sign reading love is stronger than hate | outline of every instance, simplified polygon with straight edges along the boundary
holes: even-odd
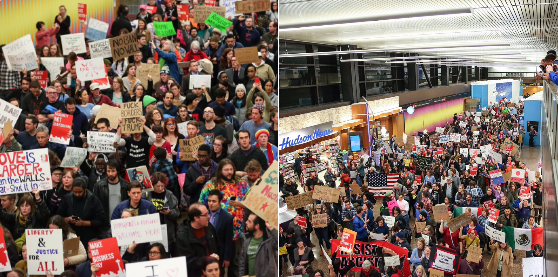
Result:
[[[26,232],[27,258],[27,267],[29,275],[46,275],[46,271],[50,271],[55,275],[60,275],[64,270],[63,244],[62,233],[62,229],[27,229]]]
[[[139,216],[128,218],[111,220],[111,226],[112,234],[117,240],[119,246],[132,244],[135,240],[136,244],[147,242],[163,240],[159,215],[157,214],[150,214],[148,215]]]
[[[52,189],[50,166],[47,147],[39,149],[5,153],[0,153],[0,195],[19,193],[31,192],[33,188],[38,188],[40,191]]]

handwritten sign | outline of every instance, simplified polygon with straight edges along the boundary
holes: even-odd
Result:
[[[447,221],[451,220],[450,219],[448,212],[448,209],[446,205],[437,205],[432,207],[434,218],[437,221],[435,222],[439,222],[442,220]]]
[[[188,276],[186,265],[186,257],[179,257],[175,258],[171,258],[152,261],[141,262],[131,263],[126,264],[126,276],[142,277],[157,276]]]
[[[12,70],[15,71],[20,71],[23,69],[31,70],[36,69],[38,68],[36,52],[29,52],[29,53],[25,53],[17,55],[9,55],[7,56],[9,61],[12,66]]]
[[[142,66],[136,69],[136,76],[141,82],[143,84],[147,86],[148,82],[148,75],[150,75],[152,79],[153,84],[155,84],[160,81],[160,65],[156,64],[147,64],[143,63]]]
[[[89,81],[97,79],[106,78],[106,70],[104,62],[102,58],[94,58],[94,59],[75,61],[76,67],[77,78],[83,81]]]
[[[3,128],[9,119],[12,123],[17,122],[22,110],[6,101],[0,99],[0,127]]]
[[[236,12],[239,13],[253,13],[263,11],[267,11],[271,9],[270,1],[264,0],[250,0],[246,1],[241,1],[235,2],[236,8]]]
[[[188,121],[184,122],[182,122],[177,124],[178,130],[179,133],[185,136],[188,136],[187,131],[187,127]]]
[[[278,162],[275,160],[261,177],[261,181],[256,185],[251,187],[251,189],[245,200],[243,201],[245,206],[261,218],[268,222],[278,230],[279,223],[278,220],[278,198],[279,194],[278,181],[278,171],[279,169]]]
[[[147,242],[162,240],[162,234],[159,214],[148,214],[150,215],[145,215],[122,219],[111,220],[111,226],[112,234],[117,240],[119,246],[124,245],[130,245],[135,241],[136,244]]]
[[[119,250],[116,238],[113,237],[105,239],[92,242],[89,243],[89,249],[91,253],[91,259],[92,263],[96,263],[99,267],[99,271],[96,272],[96,276],[100,277],[109,276],[123,276],[126,274],[124,270],[124,266],[122,260]]]
[[[313,199],[322,200],[328,202],[335,202],[339,199],[340,191],[337,189],[324,186],[314,186],[314,191],[312,195]]]
[[[327,214],[313,214],[312,217],[312,226],[315,228],[324,228],[328,226],[327,221]]]
[[[177,9],[178,17],[180,21],[189,21],[189,5],[176,5]],[[207,6],[207,1],[206,4]]]
[[[173,26],[173,23],[170,21],[166,21],[168,22],[153,22],[154,30],[155,28],[155,33],[159,36],[163,37],[167,36],[171,36],[176,35],[176,31]]]
[[[51,57],[53,58],[41,57],[41,62],[45,67],[50,74],[50,81],[51,81],[55,80],[57,75],[59,75],[61,71],[60,68],[64,66],[64,58],[62,57]]]
[[[362,193],[361,188],[356,184],[350,184],[351,194],[353,194],[357,195]]]
[[[183,155],[182,161],[193,161],[197,160],[197,153],[199,146],[200,146],[206,143],[204,137],[199,135],[195,137],[185,140],[180,140],[180,152],[184,154]]]
[[[107,132],[97,132],[89,131],[87,134],[88,151],[91,152],[106,153],[110,153],[115,152],[114,144],[116,135],[115,133]]]
[[[211,14],[213,12],[214,12],[224,17],[225,15],[226,10],[224,7],[220,7],[200,6],[196,6],[194,10],[194,18],[196,23],[204,23]]]
[[[400,265],[400,260],[399,256],[395,255],[396,256],[388,256],[384,257],[385,265],[386,266],[396,266]]]
[[[416,231],[417,233],[421,233],[424,229],[426,226],[426,222],[416,222]]]
[[[89,43],[91,58],[108,58],[112,57],[112,54],[110,46],[110,40],[108,39],[105,39],[96,41]]]
[[[545,264],[544,257],[532,257],[530,258],[523,258],[522,262],[523,266],[523,277],[534,277],[538,276],[543,277],[545,276]]]
[[[435,269],[430,269],[429,274],[430,272],[430,277],[443,277],[445,276],[443,271],[442,271]]]
[[[235,2],[241,0],[223,0],[219,1],[219,3],[220,6],[226,8],[225,15],[226,18],[233,17],[237,14],[236,11],[236,7]]]
[[[430,275],[432,277],[432,270],[440,270],[446,273],[455,274],[457,270],[459,263],[459,253],[452,249],[444,247],[438,246],[433,247],[430,256],[430,260],[433,261],[431,266]]]
[[[87,22],[87,4],[78,3],[78,18],[80,21]],[[93,20],[95,19],[90,19]]]
[[[112,53],[113,60],[116,61],[133,55],[140,52],[137,41],[136,35],[134,32],[129,34],[121,35],[116,37],[110,38],[110,46]]]
[[[64,270],[63,244],[62,233],[62,229],[26,229],[26,241],[28,257],[27,261],[28,275],[46,275],[47,270],[51,271],[54,275],[60,275]]]
[[[86,48],[84,34],[82,33],[76,33],[78,34],[74,34],[62,35],[61,37],[63,54],[64,56],[69,55],[70,52],[73,52],[77,54],[86,53]]]
[[[232,25],[232,22],[228,20],[224,17],[214,12],[212,12],[210,16],[206,19],[205,23],[224,32]]]
[[[70,139],[68,135],[72,130],[73,115],[66,114],[59,111],[55,113],[53,121],[52,129],[49,140],[51,142],[67,145],[69,145]]]
[[[5,253],[0,259],[0,272],[12,271],[11,265],[8,254],[7,255],[8,252],[4,237],[4,233],[2,228],[0,228],[0,253]]]
[[[210,88],[211,86],[211,75],[191,75],[190,78],[191,78],[189,86],[189,89],[193,89],[194,87],[199,88],[201,88],[203,84],[206,88]]]
[[[35,53],[35,46],[29,34],[18,39],[3,47],[2,51],[5,57],[14,56],[18,56],[27,53]],[[5,59],[9,69],[16,71],[13,67],[9,59]]]
[[[496,230],[496,229],[491,227],[487,225],[485,229],[485,232],[487,236],[495,240],[496,241],[504,243],[506,241],[505,238],[505,233],[501,231]]]
[[[124,118],[129,118],[142,117],[143,115],[142,109],[141,102],[126,102],[128,103],[124,103],[120,106],[121,112],[121,117]]]
[[[343,231],[342,238],[341,238],[339,250],[350,254],[351,253],[353,252],[353,248],[356,240],[356,237],[357,233],[349,229],[345,228]]]
[[[42,191],[52,189],[50,166],[47,148],[40,148],[34,150],[0,153],[0,195],[18,193],[31,192],[33,188],[37,188]]]
[[[313,192],[309,190],[309,192],[287,197],[286,200],[287,205],[288,209],[293,210],[295,210],[299,208],[305,207],[306,205],[314,203],[314,201],[312,197]]]
[[[395,217],[391,216],[382,216],[386,225],[390,228],[394,226],[395,222]]]
[[[451,219],[448,223],[448,227],[451,232],[454,232],[463,226],[464,226],[470,223],[471,221],[471,219],[468,214],[464,213],[465,214],[462,214],[456,218]]]
[[[242,64],[259,63],[260,60],[259,60],[257,47],[247,47],[243,48],[238,48],[234,49],[234,53],[238,63]]]
[[[473,246],[469,246],[471,247],[467,248],[468,253],[466,258],[468,262],[479,263],[480,259],[480,257],[482,254],[482,249],[478,247]]]
[[[90,18],[85,36],[87,38],[91,40],[97,41],[106,39],[106,36],[109,28],[109,24],[105,22]]]
[[[118,120],[121,115],[121,111],[119,107],[114,107],[107,104],[103,104],[99,110],[96,117],[95,122],[96,123],[101,118],[106,118],[109,120],[111,129],[112,128],[118,128],[119,122]]]
[[[66,150],[64,158],[61,163],[60,166],[66,168],[72,167],[79,166],[82,164],[86,157],[87,153],[87,149],[78,147],[67,147]]]

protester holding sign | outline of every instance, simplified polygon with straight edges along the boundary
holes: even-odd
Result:
[[[3,208],[0,212],[0,221],[9,223],[13,221],[15,227],[11,230],[13,237],[18,238],[25,234],[26,229],[40,228],[44,226],[49,217],[50,213],[45,202],[42,199],[39,190],[35,188],[32,192],[33,196],[29,195],[25,195],[20,198],[18,204],[19,213],[8,213]]]

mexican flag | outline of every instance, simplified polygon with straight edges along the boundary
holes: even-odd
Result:
[[[455,207],[453,212],[454,218],[455,218],[466,212],[466,209],[469,208],[471,209],[472,214],[476,216],[478,219],[478,216],[482,215],[482,206],[481,208],[473,207]]]
[[[526,229],[516,228],[504,226],[502,230],[506,235],[506,241],[510,246],[513,249],[529,251],[534,249],[534,245],[538,244],[543,245],[543,227],[536,228],[532,229]]]

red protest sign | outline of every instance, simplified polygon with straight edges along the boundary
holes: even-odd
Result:
[[[519,198],[522,199],[529,199],[530,197],[530,187],[526,186],[522,186],[520,189]]]
[[[470,175],[472,176],[476,176],[477,174],[478,169],[478,165],[476,164],[473,166],[471,166],[470,171]]]
[[[147,12],[151,14],[155,14],[157,11],[157,7],[155,6],[146,6],[146,8],[145,8]]]
[[[178,17],[180,21],[188,21],[189,19],[189,6],[187,5],[177,5],[177,9]],[[206,1],[206,7],[207,5],[207,0]]]
[[[41,87],[45,89],[47,88],[49,80],[48,73],[48,71],[34,71],[34,76],[35,80],[39,81]]]
[[[494,223],[496,223],[498,219],[500,211],[501,210],[499,210],[495,208],[490,208],[489,213],[488,221]]]
[[[296,218],[295,221],[296,224],[303,228],[307,228],[307,221],[305,217],[300,217],[300,216]]]
[[[205,2],[205,6],[210,6],[215,7],[215,0],[206,0]]]
[[[349,229],[344,228],[342,236],[339,249],[343,252],[351,254],[353,251],[354,246],[356,239],[356,237],[357,233]]]
[[[491,200],[487,200],[489,201],[485,201],[483,204],[483,207],[488,209],[496,207],[495,206],[495,205],[493,201]]]
[[[96,272],[96,276],[100,277],[105,276],[125,276],[125,270],[116,238],[113,237],[102,240],[95,241],[89,243],[89,248],[91,253],[91,257],[92,263],[98,264],[97,265],[100,270]]]
[[[52,129],[51,134],[49,140],[51,142],[62,144],[69,145],[69,140],[68,135],[72,129],[73,115],[66,114],[59,111],[57,111],[54,116]]]
[[[435,153],[437,155],[443,155],[443,149],[444,148],[441,147],[437,148],[437,149]]]
[[[79,4],[78,2],[78,19],[81,21],[87,21],[87,4]]]
[[[5,254],[0,255],[0,272],[12,271],[11,270],[11,266],[9,258],[7,254]],[[5,242],[3,230],[4,229],[0,228],[0,253],[7,253],[7,248]]]

